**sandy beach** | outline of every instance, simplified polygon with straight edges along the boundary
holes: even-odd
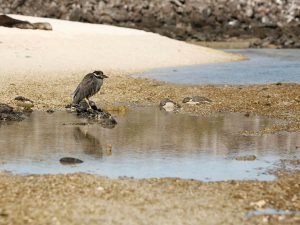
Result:
[[[65,106],[71,102],[71,94],[84,75],[96,69],[103,70],[109,77],[105,82],[100,92],[91,99],[105,108],[114,105],[158,105],[160,100],[168,97],[180,103],[184,97],[191,95],[201,95],[211,99],[212,103],[201,107],[185,105],[180,112],[202,115],[218,112],[237,112],[250,113],[284,119],[284,124],[266,128],[260,133],[267,133],[281,131],[300,131],[300,84],[285,84],[220,86],[176,85],[148,79],[132,78],[130,74],[154,68],[244,60],[243,56],[231,54],[174,40],[155,34],[131,29],[109,26],[12,15],[13,17],[34,22],[50,22],[54,31],[28,30],[0,27],[0,55],[0,102],[14,105],[13,100],[16,96],[21,95],[33,100],[35,105],[34,110],[63,110]],[[246,217],[247,212],[262,208],[273,208],[300,212],[299,173],[288,173],[276,180],[268,182],[246,181],[203,182],[189,180],[165,178],[161,179],[112,179],[85,174],[19,176],[0,172],[0,224],[6,225],[31,224],[206,224],[300,224],[299,214]]]

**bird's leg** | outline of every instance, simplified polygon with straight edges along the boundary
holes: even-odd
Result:
[[[91,104],[90,106],[89,99],[87,98],[85,98],[86,101],[88,105],[89,110],[90,109],[92,109]]]

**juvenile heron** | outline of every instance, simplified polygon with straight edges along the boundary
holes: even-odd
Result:
[[[89,106],[90,106],[89,100],[89,96],[90,97],[96,94],[100,89],[103,83],[103,79],[105,78],[109,78],[105,75],[104,75],[102,71],[95,71],[92,73],[90,73],[85,76],[78,86],[74,92],[73,97],[73,104],[78,104],[84,99],[86,99]]]

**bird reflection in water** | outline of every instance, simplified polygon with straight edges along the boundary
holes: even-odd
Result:
[[[112,149],[111,145],[107,145],[103,146],[100,140],[93,135],[83,130],[79,127],[75,127],[73,132],[74,136],[75,139],[77,143],[81,144],[83,151],[87,154],[93,156],[97,158],[102,158],[104,154],[105,155],[111,155],[112,153]]]

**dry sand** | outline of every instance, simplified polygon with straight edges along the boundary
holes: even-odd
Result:
[[[84,71],[88,72],[92,70],[101,69],[108,73],[126,73],[154,68],[172,66],[231,61],[240,60],[242,56],[230,54],[224,52],[203,47],[199,47],[152,33],[138,30],[111,26],[65,21],[53,19],[40,18],[11,15],[12,17],[33,22],[50,22],[54,31],[32,30],[23,30],[15,28],[8,28],[0,27],[0,33],[2,34],[0,38],[0,62],[1,74],[24,74],[30,76],[36,73],[49,76],[54,76],[56,74],[60,77]]]
[[[146,79],[137,79],[126,76],[130,73],[152,68],[238,60],[242,57],[188,44],[143,31],[100,25],[86,24],[48,19],[16,16],[16,18],[29,20],[31,22],[50,22],[55,31],[21,30],[0,27],[0,102],[12,103],[12,99],[18,95],[23,95],[35,101],[35,109],[61,109],[72,100],[70,95],[84,74],[95,69],[102,69],[111,77],[105,81],[100,93],[92,98],[103,105],[120,104],[157,104],[163,98],[168,97],[180,102],[186,95],[202,95],[210,98],[213,103],[200,106],[184,106],[182,112],[207,115],[212,112],[229,111],[256,113],[286,119],[285,125],[267,129],[266,132],[281,130],[300,131],[300,109],[300,84],[236,86],[219,87],[213,86],[192,86],[174,85]],[[211,182],[207,183],[177,179],[150,179],[142,180],[120,179],[114,180],[86,174],[79,174],[44,176],[14,176],[0,173],[0,224],[6,225],[31,224],[242,224],[299,224],[300,220],[296,214],[285,216],[262,216],[247,218],[245,212],[259,208],[273,208],[296,211],[300,210],[299,174],[287,174],[276,181],[270,182],[244,181]]]

